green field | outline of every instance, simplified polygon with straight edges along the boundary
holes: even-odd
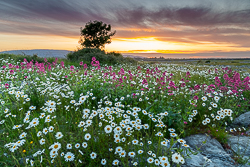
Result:
[[[228,134],[235,135],[246,132],[250,127],[243,127],[241,132],[232,130],[230,126],[235,117],[250,110],[250,79],[249,62],[238,60],[211,60],[208,64],[207,60],[187,61],[170,60],[162,62],[144,62],[108,65],[92,58],[92,62],[82,62],[54,59],[42,60],[38,62],[15,57],[2,56],[0,63],[1,78],[0,83],[0,143],[0,166],[103,166],[114,166],[118,165],[125,166],[169,166],[175,165],[179,166],[184,163],[186,157],[183,153],[190,149],[183,139],[191,134],[206,133],[217,139],[222,145],[226,145]]]

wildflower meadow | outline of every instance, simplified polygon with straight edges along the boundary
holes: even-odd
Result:
[[[43,64],[33,61],[15,61],[10,58],[0,60],[0,68],[0,163],[3,166],[65,166],[69,167],[76,166],[160,166],[164,167],[179,166],[185,163],[185,159],[191,154],[195,154],[183,138],[196,133],[209,133],[222,143],[226,143],[226,135],[234,130],[226,131],[226,127],[232,122],[235,117],[247,111],[250,105],[250,81],[249,72],[241,70],[235,70],[225,66],[183,65],[163,63],[153,64],[118,64],[110,66],[100,62],[93,56],[90,66],[80,61],[78,66],[65,65],[63,61],[59,62],[57,58],[52,64],[45,59]]]

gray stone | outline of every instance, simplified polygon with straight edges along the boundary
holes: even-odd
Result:
[[[239,154],[242,155],[244,154],[246,156],[250,156],[250,137],[244,136],[232,136],[228,138],[228,143],[231,148],[234,152]]]
[[[249,156],[243,156],[244,161],[246,159],[248,159],[248,162],[244,165],[241,167],[250,167],[250,161]]]
[[[246,134],[249,135],[250,135],[250,130],[246,131]]]
[[[248,112],[247,112],[243,114],[242,113],[239,117],[235,118],[233,124],[243,125],[244,126],[249,126],[250,124],[250,120],[249,122],[250,118],[250,111]]]
[[[228,143],[232,150],[236,153],[241,156],[243,156],[243,159],[248,159],[250,156],[250,137],[244,136],[232,136],[228,138]],[[250,165],[248,165],[249,162],[250,164],[250,158],[247,163],[247,164],[243,165],[245,167],[250,167]]]
[[[208,134],[208,136],[204,134],[196,134],[198,135],[193,135],[186,138],[185,139],[188,145],[193,148],[196,148],[196,145],[198,148],[201,147],[200,151],[205,152],[207,154],[226,154],[226,153],[222,146],[216,139],[212,139]],[[206,143],[205,144],[202,142],[206,141]]]
[[[190,156],[194,158],[190,159],[185,159],[186,163],[182,166],[186,167],[197,166],[201,166],[201,167],[205,165],[207,167],[219,167],[217,166],[226,167],[235,167],[235,162],[230,156],[223,148],[221,144],[216,140],[211,138],[210,136],[203,134],[196,134],[198,135],[193,135],[186,138],[185,137],[186,142],[190,147],[196,151],[196,147],[200,148],[200,154]],[[205,161],[204,157],[211,160],[211,162]],[[206,141],[206,143],[205,144],[202,142]]]
[[[214,167],[213,163],[210,162],[205,160],[204,155],[202,155],[199,151],[199,153],[195,155],[193,154],[190,155],[190,154],[189,150],[188,153],[190,156],[190,158],[185,158],[185,163],[180,167],[198,167],[206,165],[208,167]],[[190,147],[191,150],[194,151],[195,151],[194,149]],[[186,154],[183,155],[186,156]]]

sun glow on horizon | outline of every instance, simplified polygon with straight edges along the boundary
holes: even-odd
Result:
[[[104,46],[107,51],[115,51],[125,53],[159,53],[186,54],[195,53],[210,52],[223,51],[227,52],[236,51],[250,51],[250,48],[244,48],[240,47],[239,48],[237,44],[228,43],[224,42],[218,42],[214,43],[209,41],[201,41],[194,43],[189,43],[170,41],[169,42],[157,40],[161,38],[156,39],[156,37],[141,37],[137,38],[116,38],[112,39],[112,43],[108,45]]]
[[[110,52],[113,51],[123,53],[149,53],[174,54],[185,54],[204,53],[221,52],[250,51],[250,48],[239,47],[237,44],[228,43],[224,42],[219,42],[215,43],[207,41],[197,41],[197,43],[189,43],[173,41],[161,41],[161,38],[149,36],[150,37],[126,38],[112,38],[111,44],[106,44],[105,47],[106,52]],[[78,37],[70,37],[54,36],[46,35],[48,36],[30,35],[18,35],[2,34],[0,37],[0,41],[1,51],[14,50],[23,50],[42,49],[65,50],[74,51],[81,45],[78,43],[79,39]]]
[[[162,49],[169,50],[178,50],[179,48],[179,46],[174,43],[172,43],[156,40],[155,37],[142,37],[138,38],[115,38],[113,39],[111,44],[106,46],[105,48],[108,50],[126,51],[133,50],[145,52],[157,53],[157,50],[164,50]]]

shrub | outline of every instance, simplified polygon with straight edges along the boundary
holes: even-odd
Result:
[[[105,53],[105,51],[97,48],[82,48],[84,49],[80,49],[74,52],[70,52],[67,56],[67,59],[73,62],[75,61],[79,62],[82,61],[87,64],[89,65],[91,62],[93,56],[103,64],[109,64],[107,65],[116,64],[131,63],[135,64],[136,62],[134,59],[130,58],[124,58],[121,53],[115,52],[113,52]]]

